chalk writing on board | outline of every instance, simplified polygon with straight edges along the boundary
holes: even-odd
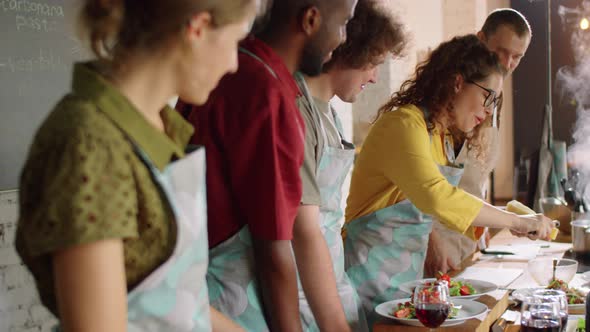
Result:
[[[32,15],[52,17],[64,17],[64,11],[62,6],[56,5],[52,5],[37,1],[21,0],[0,0],[0,8],[5,12],[24,13],[28,15]]]
[[[0,10],[8,15],[14,14],[14,22],[17,31],[38,32],[50,32],[57,31],[58,27],[58,22],[64,19],[64,11],[62,7],[43,3],[25,0],[0,0]]]
[[[21,31],[34,31],[49,32],[56,31],[57,21],[53,20],[49,20],[45,18],[41,18],[29,16],[17,15],[15,17],[16,30]]]
[[[68,70],[70,68],[69,64],[64,63],[60,55],[55,53],[52,49],[41,49],[40,47],[34,56],[28,57],[9,56],[3,59],[0,59],[0,63],[4,64],[4,66],[0,66],[0,71],[8,71],[13,73],[22,72],[51,72]]]

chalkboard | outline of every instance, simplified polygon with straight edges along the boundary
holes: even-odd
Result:
[[[18,210],[18,193],[15,189],[11,191],[0,191],[0,332],[50,332],[57,323],[56,318],[41,304],[33,278],[26,267],[22,263],[14,248],[14,242]]]
[[[35,132],[52,107],[70,88],[72,63],[89,56],[78,39],[76,26],[81,0],[47,0],[43,1],[19,0],[0,0],[0,190],[17,188],[19,175]]]

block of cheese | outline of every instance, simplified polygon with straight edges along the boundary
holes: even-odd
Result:
[[[559,233],[559,229],[557,228],[553,228],[550,235],[551,240],[555,240],[557,236]]]
[[[531,209],[527,206],[516,200],[513,200],[507,203],[506,209],[509,213],[510,212],[520,215],[535,214],[535,211]],[[553,228],[549,237],[553,240],[555,240],[559,232],[558,228]]]
[[[535,214],[535,211],[530,208],[522,203],[516,200],[512,200],[507,204],[506,209],[509,213],[510,212],[520,215],[533,214]]]

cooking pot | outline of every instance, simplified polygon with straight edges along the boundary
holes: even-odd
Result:
[[[583,253],[587,254],[590,253],[590,220],[583,219],[571,221],[572,237],[573,251],[577,253]]]

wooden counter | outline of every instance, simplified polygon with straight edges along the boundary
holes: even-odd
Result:
[[[462,324],[456,326],[442,327],[437,328],[437,330],[453,332],[466,331],[488,332],[497,319],[503,315],[509,303],[507,290],[502,298],[498,300],[491,296],[485,295],[476,300],[487,305],[490,310],[484,320],[471,319]],[[450,272],[451,277],[455,277],[468,267],[474,265],[478,267],[498,268],[500,272],[502,268],[515,268],[526,269],[528,262],[513,262],[500,260],[496,261],[480,261],[481,254],[477,253],[465,260],[458,271]],[[424,327],[415,327],[401,324],[392,319],[383,318],[373,325],[374,332],[397,332],[410,331],[423,332],[429,330]],[[514,238],[507,230],[503,230],[491,239],[491,243],[499,245],[516,244],[535,244],[526,238]],[[566,247],[571,245],[555,243],[556,248],[546,249],[542,249],[542,256],[560,258],[568,248]],[[526,271],[521,276],[512,282],[508,288],[533,287],[534,283]],[[512,331],[513,326],[507,326],[505,331]]]

